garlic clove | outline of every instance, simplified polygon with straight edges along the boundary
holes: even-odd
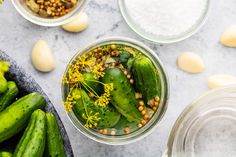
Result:
[[[205,66],[203,61],[201,57],[198,55],[194,53],[190,52],[184,52],[179,55],[177,59],[177,63],[178,67],[184,71],[191,73],[199,73],[205,70]]]
[[[63,25],[62,28],[67,31],[70,32],[80,32],[84,30],[88,27],[89,23],[89,19],[87,14],[83,12],[82,12],[78,14],[72,21],[68,23]]]
[[[236,49],[236,24],[231,26],[230,26],[227,28],[225,30],[221,36],[220,41],[224,46],[233,47],[235,47]]]
[[[52,71],[55,67],[55,60],[51,50],[48,45],[44,40],[40,39],[39,39],[35,44],[32,50],[32,52],[31,57],[33,66],[38,70],[42,72],[48,72]]]
[[[215,75],[208,77],[208,87],[212,89],[221,87],[229,85],[236,84],[236,77],[231,75],[221,74],[217,74],[219,75]]]

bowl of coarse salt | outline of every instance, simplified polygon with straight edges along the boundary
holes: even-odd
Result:
[[[158,43],[172,43],[180,41],[185,39],[191,36],[197,32],[204,24],[207,18],[210,8],[210,0],[144,0],[119,0],[119,4],[121,13],[126,22],[132,30],[142,37],[148,40]]]

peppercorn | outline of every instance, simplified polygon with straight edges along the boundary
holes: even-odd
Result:
[[[144,110],[144,107],[143,106],[139,106],[138,109],[140,112]]]
[[[76,4],[77,2],[77,0],[34,0],[37,5],[39,6],[40,10],[41,11],[36,12],[33,10],[31,10],[41,16],[47,16],[51,17],[60,16],[66,15],[65,14],[70,12]],[[29,5],[31,4],[29,3],[26,4]],[[29,8],[33,8],[30,6],[29,6]],[[42,14],[43,13],[45,14]]]
[[[133,78],[132,80],[131,78],[129,82],[131,83],[129,84],[131,84],[135,83],[134,82]]]

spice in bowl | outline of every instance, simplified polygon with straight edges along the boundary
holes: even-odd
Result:
[[[73,8],[77,5],[78,1],[76,0],[26,0],[26,4],[31,11],[36,14],[42,17],[60,17],[65,15],[72,11]]]
[[[136,1],[138,0],[120,0],[121,10],[124,17],[127,22],[131,27],[136,32],[142,36],[151,40],[159,42],[165,42],[182,38],[188,33],[192,33],[204,22],[205,16],[208,10],[208,5],[209,1],[207,0],[148,0],[144,1],[142,0]]]
[[[159,72],[153,62],[139,50],[129,46],[121,44],[103,44],[105,45],[95,47],[87,52],[74,58],[69,66],[63,78],[63,85],[66,87],[64,107],[69,112],[73,112],[81,124],[85,127],[103,135],[113,136],[126,135],[134,132],[145,126],[158,110],[160,111],[161,94],[162,85],[161,85]]]

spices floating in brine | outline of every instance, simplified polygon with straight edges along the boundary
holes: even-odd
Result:
[[[68,92],[66,93],[65,108],[68,112],[73,112],[79,120],[83,123],[85,127],[95,130],[103,134],[113,136],[118,135],[129,134],[143,127],[151,119],[153,115],[158,109],[161,93],[161,88],[159,75],[157,69],[150,59],[136,49],[124,45],[114,44],[108,44],[96,48],[74,59],[70,65],[66,74],[63,78],[63,84],[68,87]]]

